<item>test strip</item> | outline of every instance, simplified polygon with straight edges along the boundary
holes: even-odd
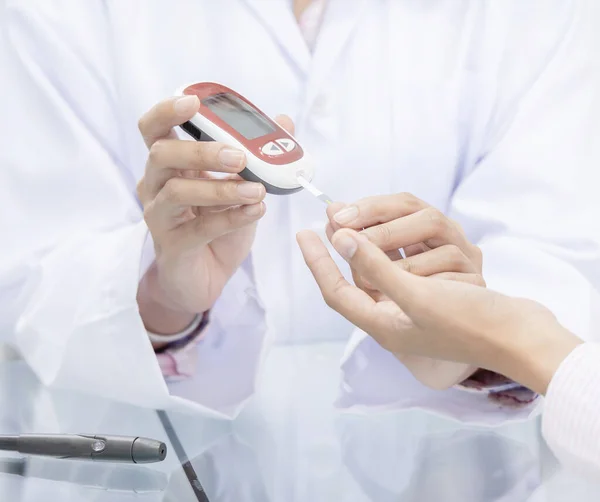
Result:
[[[311,183],[302,176],[300,174],[297,179],[300,185],[315,197],[323,202],[328,205],[333,203],[333,200],[328,196],[318,189]]]

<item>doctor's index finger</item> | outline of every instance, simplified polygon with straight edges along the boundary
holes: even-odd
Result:
[[[372,286],[394,301],[401,309],[409,315],[424,305],[424,291],[422,281],[427,280],[413,275],[397,267],[383,251],[364,236],[352,230],[343,229],[335,233],[331,241],[335,248],[350,264],[352,268]]]
[[[275,122],[276,122],[286,131],[290,134],[293,135],[295,134],[295,125],[293,121],[289,116],[284,114],[280,114],[275,117]]]
[[[154,106],[139,119],[138,127],[147,146],[149,148],[159,139],[172,136],[172,129],[177,126],[182,124],[191,119],[198,110],[200,106],[200,102],[197,96],[185,96],[181,97],[172,97],[162,101]]]
[[[364,330],[368,331],[378,327],[385,321],[375,310],[375,301],[367,294],[346,280],[330,255],[327,249],[317,234],[311,231],[302,231],[296,237],[306,263],[314,277],[328,306],[335,310],[351,322]]]

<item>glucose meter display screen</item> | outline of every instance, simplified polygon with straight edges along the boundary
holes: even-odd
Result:
[[[202,104],[206,106],[222,120],[238,132],[248,140],[253,140],[276,131],[275,127],[262,116],[258,114],[246,103],[238,97],[228,93],[221,93],[202,100]]]

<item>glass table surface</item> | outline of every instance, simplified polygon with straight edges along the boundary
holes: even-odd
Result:
[[[143,436],[164,441],[168,448],[167,458],[161,463],[138,465],[30,457],[0,451],[0,502],[67,501],[272,502],[369,501],[530,502],[600,501],[600,483],[561,469],[541,439],[539,419],[488,428],[460,423],[419,410],[359,414],[343,413],[333,407],[339,381],[339,360],[344,347],[336,342],[298,346],[282,346],[272,349],[266,364],[262,386],[234,420],[210,418],[191,413],[165,413],[173,431],[168,434],[158,412],[70,391],[43,388],[22,360],[0,362],[0,434],[45,433],[80,433]]]

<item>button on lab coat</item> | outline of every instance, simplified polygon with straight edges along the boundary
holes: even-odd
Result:
[[[143,173],[147,152],[136,128],[138,117],[184,82],[214,80],[240,91],[270,115],[286,112],[296,120],[298,138],[317,160],[316,183],[336,200],[349,201],[375,194],[410,192],[448,213],[484,251],[484,274],[490,288],[544,302],[571,330],[588,339],[591,290],[599,282],[600,256],[594,181],[598,182],[598,75],[591,61],[596,46],[586,2],[554,0],[487,2],[476,0],[423,2],[336,0],[330,2],[314,55],[310,55],[287,2],[252,0],[169,2],[157,0],[103,1],[21,0],[7,2],[11,89],[3,94],[2,137],[10,139],[1,152],[0,193],[3,267],[10,270],[10,313],[16,326],[9,336],[45,384],[79,389],[150,406],[165,406],[175,402],[233,413],[260,382],[261,361],[270,345],[336,340],[346,343],[339,407],[423,407],[463,419],[493,422],[520,415],[513,411],[503,415],[482,396],[453,389],[446,392],[427,390],[403,365],[325,306],[294,241],[297,230],[325,226],[325,209],[307,193],[267,199],[268,212],[260,224],[251,256],[227,285],[213,311],[211,327],[200,346],[197,376],[183,382],[165,383],[136,308],[137,282],[154,256],[134,187]]]

